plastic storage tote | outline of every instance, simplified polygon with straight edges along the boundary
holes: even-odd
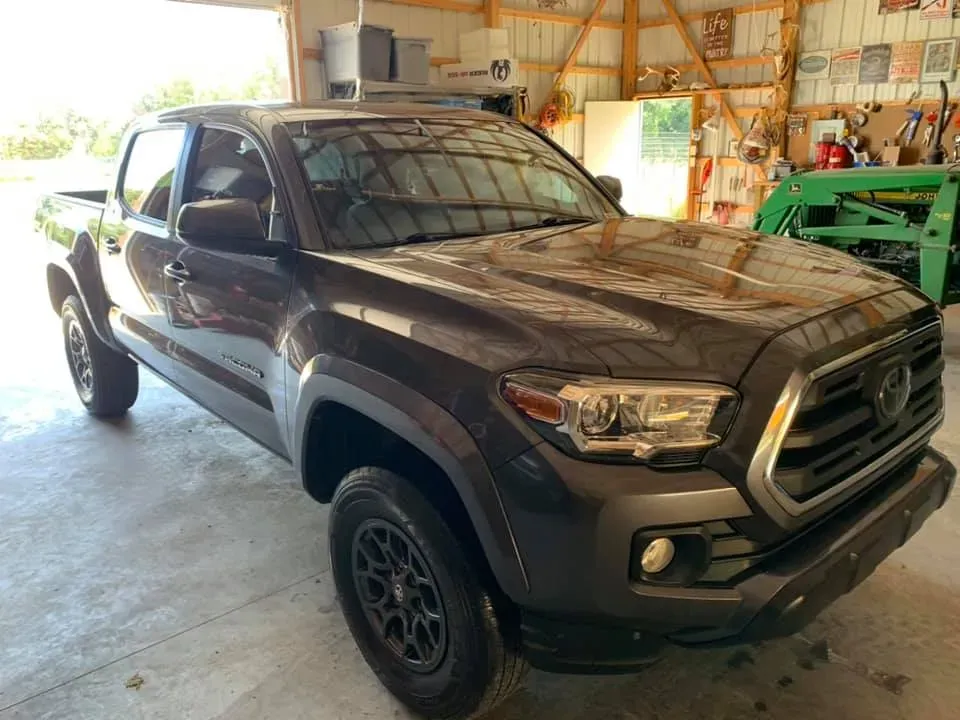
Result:
[[[331,27],[320,30],[322,49],[327,82],[332,83],[349,82],[358,78],[375,81],[389,81],[393,31],[389,28],[365,24],[358,29],[358,23],[352,22]]]
[[[429,79],[431,40],[422,38],[404,38],[394,37],[392,43],[392,49],[390,73],[390,79],[399,82],[417,84],[428,84]]]

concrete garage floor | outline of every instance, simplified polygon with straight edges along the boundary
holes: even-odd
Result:
[[[48,311],[40,277],[24,274],[0,282],[0,320],[5,351],[0,356],[0,720],[55,718],[217,718],[270,720],[409,717],[381,687],[356,651],[335,602],[326,549],[326,510],[299,491],[290,468],[150,376],[143,375],[142,396],[127,419],[113,424],[89,419],[74,396],[62,355],[57,319]],[[901,551],[799,636],[744,649],[669,652],[661,663],[640,676],[593,679],[531,674],[524,690],[491,716],[500,720],[514,718],[658,720],[768,718],[805,720],[815,717],[861,720],[957,718],[960,696],[960,494]],[[960,460],[960,312],[948,313],[948,420],[934,444]],[[143,679],[139,689],[125,687],[130,679]]]

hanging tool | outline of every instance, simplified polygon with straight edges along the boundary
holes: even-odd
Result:
[[[936,112],[931,112],[926,117],[928,124],[924,131],[923,140],[924,146],[929,147],[931,142],[935,125],[938,125],[938,120]]]
[[[914,110],[909,108],[905,110],[909,116],[900,127],[897,132],[897,138],[904,136],[906,146],[910,145],[915,137],[919,123],[923,116],[922,110]]]
[[[924,161],[925,165],[936,165],[944,163],[946,156],[945,150],[942,146],[942,135],[943,127],[938,120],[933,132],[930,148]],[[948,88],[946,83],[942,79],[939,83],[940,95],[940,100],[938,112],[938,117],[942,118],[946,115],[948,108]]]
[[[943,117],[941,124],[942,132],[945,132],[953,116],[957,109],[957,103],[951,103],[948,107],[946,112]]]
[[[952,162],[960,162],[960,134],[955,134],[954,137],[953,155]]]

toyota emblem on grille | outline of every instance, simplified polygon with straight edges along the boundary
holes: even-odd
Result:
[[[876,398],[876,406],[878,413],[882,419],[891,421],[897,418],[904,409],[908,401],[911,389],[911,373],[909,365],[899,365],[885,374],[880,383]]]

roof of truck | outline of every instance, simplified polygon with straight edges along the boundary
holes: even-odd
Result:
[[[162,111],[153,116],[159,121],[184,120],[215,116],[234,116],[258,111],[271,113],[280,117],[282,121],[293,122],[330,119],[419,118],[429,117],[473,119],[478,120],[496,118],[506,120],[505,116],[483,111],[426,103],[357,101],[349,100],[326,100],[306,103],[274,102],[232,102],[185,106]]]

